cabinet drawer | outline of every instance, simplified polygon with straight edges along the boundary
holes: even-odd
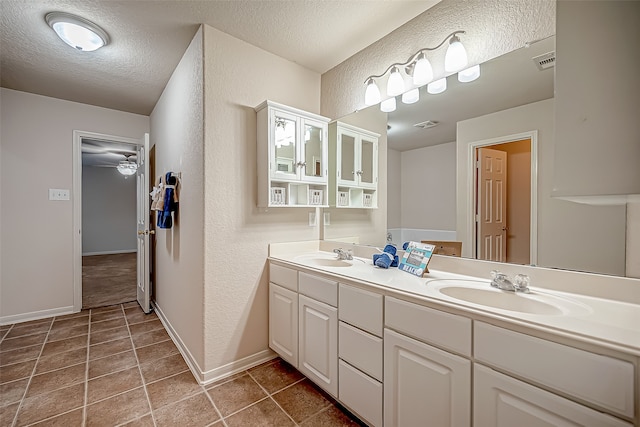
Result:
[[[383,296],[379,294],[343,284],[339,284],[339,319],[375,335],[381,338],[383,333]]]
[[[383,340],[340,321],[339,324],[339,357],[345,360],[365,373],[382,382],[383,362]]]
[[[617,418],[592,409],[492,370],[476,363],[474,369],[474,403],[473,418],[475,426],[492,426],[547,425],[563,426],[568,425],[567,420],[572,420],[571,425],[578,425],[588,427],[632,427],[632,425]]]
[[[299,293],[300,293],[314,299],[326,303],[336,308],[338,296],[337,289],[338,285],[337,282],[311,275],[306,273],[300,272],[299,275]]]
[[[387,327],[406,334],[415,338],[458,353],[467,356],[471,356],[471,335],[472,325],[470,319],[411,303],[391,297],[385,297],[385,323]]]
[[[270,263],[269,276],[269,281],[296,292],[298,291],[298,272],[297,270]]]
[[[476,359],[494,367],[519,376],[618,414],[632,418],[634,414],[634,366],[628,362],[592,353],[490,325],[476,321],[474,332],[474,346]]]
[[[369,377],[342,360],[339,360],[339,398],[342,403],[373,427],[382,426],[383,409],[383,387],[381,383]]]

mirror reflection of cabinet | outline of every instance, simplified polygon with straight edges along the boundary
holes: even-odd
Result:
[[[344,123],[338,122],[331,122],[329,126],[330,159],[329,180],[329,201],[331,206],[349,208],[377,208],[378,160],[378,142],[379,134]]]
[[[257,113],[258,195],[258,206],[263,207],[288,206],[327,206],[328,160],[328,118],[269,101],[266,101],[256,108]]]

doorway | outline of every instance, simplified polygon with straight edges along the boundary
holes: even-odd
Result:
[[[137,225],[137,201],[141,193],[136,179],[137,157],[141,141],[133,139],[87,132],[74,131],[74,228],[77,232],[74,239],[74,311],[122,303],[136,300],[137,292],[138,254],[139,250],[136,233]]]
[[[471,238],[472,258],[520,264],[535,264],[537,260],[537,131],[524,133],[475,142],[469,145],[471,165],[469,170],[470,186],[470,198]],[[500,165],[500,174],[487,173],[491,168],[493,161],[493,166]],[[496,183],[496,179],[502,182]]]

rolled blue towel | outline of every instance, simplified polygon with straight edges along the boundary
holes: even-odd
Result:
[[[387,244],[383,250],[383,253],[379,254],[373,254],[373,263],[377,266],[381,268],[388,268],[394,264],[394,262],[397,267],[398,259],[399,258],[395,255],[397,251],[395,245]]]

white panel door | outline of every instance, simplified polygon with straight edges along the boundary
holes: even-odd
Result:
[[[324,304],[300,294],[299,299],[299,364],[298,369],[306,376],[336,398],[338,393],[337,381],[338,377],[337,318],[337,308]]]
[[[137,160],[138,166],[136,174],[137,176],[137,226],[137,300],[145,313],[150,313],[150,299],[151,295],[150,282],[150,235],[156,233],[149,229],[150,222],[149,207],[150,202],[149,187],[149,134],[145,134],[143,142],[137,147]]]
[[[403,427],[434,426],[443,427],[452,426],[469,427],[471,418],[471,362],[465,359],[389,330],[385,328],[384,337],[384,426]]]
[[[474,364],[474,426],[480,426],[511,427],[515,426],[538,427],[632,427],[629,423],[594,410],[492,370],[479,364]]]
[[[477,212],[478,216],[477,229],[477,249],[478,259],[501,262],[506,262],[507,214],[506,192],[507,180],[507,157],[505,152],[486,148],[478,148],[478,167]]]
[[[298,294],[290,290],[269,282],[269,344],[270,348],[280,355],[283,359],[295,367],[298,365]]]

